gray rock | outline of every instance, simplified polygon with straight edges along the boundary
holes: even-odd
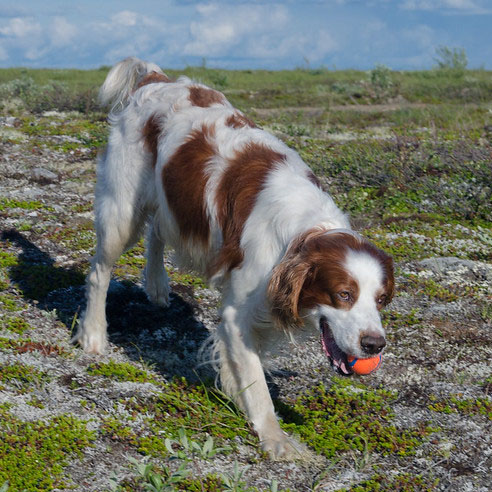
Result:
[[[440,276],[446,276],[452,274],[472,280],[492,280],[492,265],[482,262],[462,259],[454,257],[435,257],[422,260],[417,263],[417,269],[422,270],[429,270]]]
[[[59,176],[55,173],[44,168],[38,168],[33,169],[31,174],[32,180],[37,182],[41,184],[51,184],[59,181]]]

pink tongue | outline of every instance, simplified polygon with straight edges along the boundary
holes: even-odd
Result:
[[[321,321],[322,334],[321,339],[323,348],[325,353],[331,361],[333,367],[336,371],[346,375],[352,374],[353,372],[348,365],[347,360],[346,354],[339,348],[335,341],[333,337],[330,329],[328,325],[325,321]]]

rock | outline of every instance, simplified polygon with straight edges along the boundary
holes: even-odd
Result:
[[[486,263],[478,261],[467,260],[454,257],[435,257],[422,260],[417,263],[417,270],[429,270],[431,271],[440,277],[445,276],[458,276],[472,280],[492,280],[492,266]]]
[[[55,173],[44,168],[34,168],[31,174],[32,180],[37,182],[41,184],[51,184],[59,181],[59,176]]]

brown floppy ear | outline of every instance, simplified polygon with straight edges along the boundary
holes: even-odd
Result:
[[[282,260],[272,271],[272,275],[267,288],[267,296],[270,303],[273,320],[278,327],[287,328],[302,325],[303,322],[299,315],[298,309],[299,299],[302,288],[310,274],[311,266],[300,251],[300,243],[289,249]]]

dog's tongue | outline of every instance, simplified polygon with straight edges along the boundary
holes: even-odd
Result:
[[[354,372],[348,366],[346,354],[339,348],[335,341],[328,323],[324,319],[321,322],[321,340],[323,349],[328,358],[329,358],[333,368],[342,375],[351,375]]]

